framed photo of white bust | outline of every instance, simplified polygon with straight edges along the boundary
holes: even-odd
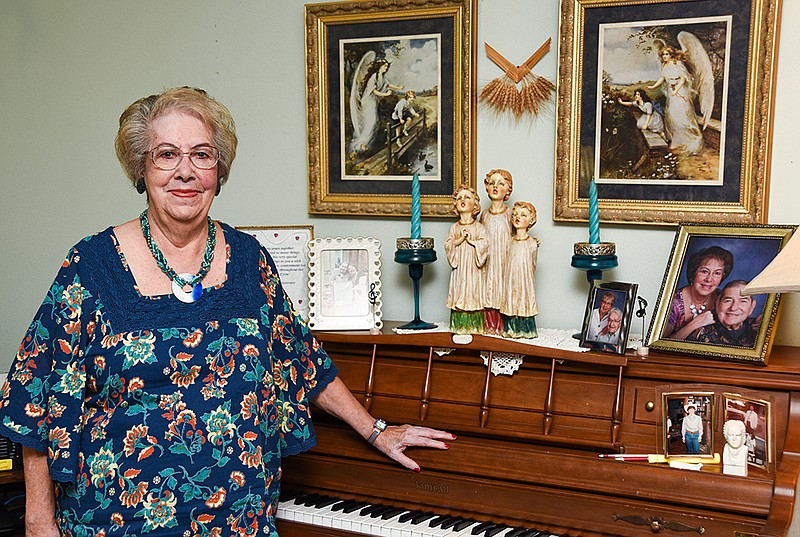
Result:
[[[769,401],[747,397],[739,394],[725,393],[724,398],[724,421],[734,420],[744,422],[744,447],[747,451],[747,465],[769,471],[773,456],[772,426],[771,415],[771,405]]]
[[[320,237],[309,242],[308,268],[309,302],[309,327],[314,330],[352,330],[382,328],[380,240],[370,237]]]

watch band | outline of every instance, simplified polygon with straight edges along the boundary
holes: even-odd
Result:
[[[367,440],[369,444],[373,444],[376,438],[386,429],[387,425],[385,421],[379,418],[375,422],[373,425],[373,430],[371,434]]]

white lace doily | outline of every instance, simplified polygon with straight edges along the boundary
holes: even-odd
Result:
[[[518,354],[494,352],[492,355],[492,365],[491,372],[495,377],[502,374],[511,376],[518,370],[523,361],[523,356]],[[483,360],[484,365],[488,367],[488,351],[482,351],[480,355]]]
[[[590,349],[579,347],[579,341],[572,336],[578,330],[564,330],[543,328],[538,330],[539,338],[527,339],[513,339],[512,341],[529,345],[567,350],[574,352],[585,352]],[[500,353],[494,352],[492,363],[492,375],[513,375],[519,368],[523,361],[523,355],[508,353]],[[412,334],[428,332],[449,332],[449,323],[437,322],[435,328],[424,330],[392,329],[396,334]],[[450,353],[453,349],[441,348],[435,348],[434,352],[440,356]],[[484,365],[488,364],[488,352],[481,352]],[[489,336],[501,339],[506,339],[499,336]]]

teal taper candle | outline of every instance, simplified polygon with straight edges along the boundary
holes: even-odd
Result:
[[[412,181],[412,206],[411,229],[411,239],[421,239],[421,212],[420,189],[420,184],[418,174],[414,173]]]
[[[596,184],[594,180],[591,180],[590,184],[589,203],[589,244],[600,244],[600,227],[598,201],[598,194]]]

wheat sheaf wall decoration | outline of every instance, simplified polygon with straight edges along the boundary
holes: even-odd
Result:
[[[552,38],[548,38],[522,65],[517,66],[513,64],[487,43],[485,45],[487,56],[506,73],[502,76],[494,79],[484,86],[479,96],[480,101],[499,115],[510,111],[517,120],[524,114],[531,114],[535,117],[542,108],[553,97],[555,86],[550,80],[532,73],[532,68],[549,50]]]

